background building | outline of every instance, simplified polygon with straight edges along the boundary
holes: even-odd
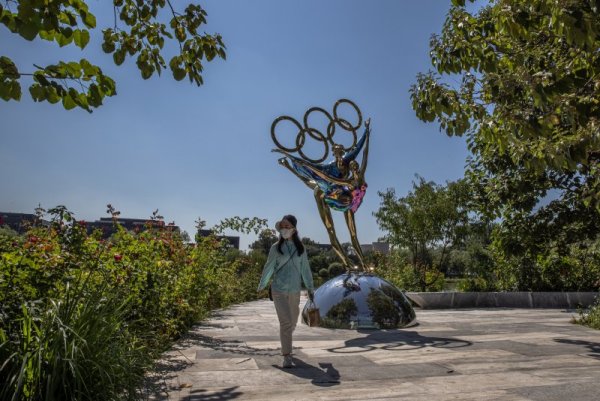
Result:
[[[378,252],[385,255],[389,254],[390,250],[389,243],[385,242],[374,242],[371,244],[361,244],[361,248],[363,253],[372,252]]]
[[[228,247],[231,248],[239,249],[240,245],[240,237],[236,236],[226,236],[216,235],[215,237],[220,240],[226,240],[228,244]],[[197,232],[199,236],[203,237],[207,237],[211,235],[214,235],[212,231],[213,230],[202,229]]]
[[[40,218],[34,214],[20,213],[0,212],[0,226],[6,226],[20,234],[22,234],[26,232],[28,228],[35,224],[49,225],[49,222]]]

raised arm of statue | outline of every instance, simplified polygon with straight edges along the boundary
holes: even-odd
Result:
[[[348,163],[352,160],[356,159],[356,158],[362,149],[370,133],[370,129],[368,124],[365,123],[365,129],[362,136],[361,137],[354,147],[343,156],[344,163]]]
[[[370,135],[370,119],[368,119],[365,123],[365,132],[366,138],[364,151],[362,157],[360,172],[364,176],[366,170],[368,158],[369,145]]]

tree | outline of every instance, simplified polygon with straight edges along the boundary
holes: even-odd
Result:
[[[256,241],[249,245],[250,249],[262,252],[264,255],[268,255],[272,245],[277,242],[277,237],[274,233],[272,229],[263,229],[259,234],[258,238]]]
[[[113,0],[115,20],[113,26],[102,30],[103,36],[102,50],[111,55],[116,65],[121,65],[127,57],[136,57],[136,64],[143,78],[147,79],[168,67],[163,55],[165,42],[177,41],[179,51],[169,59],[168,66],[175,80],[187,78],[198,86],[202,84],[203,61],[212,61],[215,57],[226,58],[225,46],[220,35],[200,34],[198,30],[206,21],[206,11],[196,4],[189,4],[182,13],[176,12],[170,0]],[[61,101],[64,108],[68,110],[79,107],[91,112],[93,108],[101,106],[104,98],[116,95],[116,85],[113,79],[103,73],[100,67],[83,58],[77,61],[59,61],[55,64],[44,66],[35,65],[36,71],[26,71],[16,65],[10,57],[0,54],[0,97],[6,101],[22,99],[22,84],[26,76],[34,81],[28,88],[34,102],[47,101],[54,104]],[[0,0],[0,23],[4,25],[13,33],[31,41],[38,38],[54,42],[61,47],[72,45],[85,49],[90,40],[90,31],[96,29],[96,17],[91,13],[85,0]],[[167,25],[160,14],[167,6],[171,18]]]
[[[533,259],[551,243],[567,249],[567,245],[595,238],[600,231],[600,35],[600,11],[596,0],[496,0],[475,13],[466,11],[464,0],[454,0],[440,36],[434,35],[431,40],[431,60],[435,71],[417,75],[417,83],[410,89],[413,107],[418,117],[425,121],[437,121],[448,136],[465,136],[472,155],[468,160],[466,176],[474,187],[478,209],[490,219],[500,218],[504,229],[510,227],[519,234],[517,242],[511,233],[501,236],[500,247],[508,254],[529,254]],[[461,80],[461,85],[450,86],[448,78]]]
[[[397,198],[394,189],[389,189],[385,192],[378,193],[382,200],[379,210],[374,214],[381,229],[387,232],[387,239],[391,245],[409,249],[411,256],[411,263],[415,272],[420,278],[420,283],[423,290],[431,283],[426,277],[426,272],[435,268],[439,273],[447,262],[451,248],[459,244],[469,226],[469,219],[467,201],[469,194],[469,188],[465,181],[450,182],[444,187],[431,182],[426,182],[423,177],[418,177],[418,183],[413,183],[413,191],[403,198]],[[432,252],[435,247],[439,251],[437,260],[432,260]],[[437,280],[437,274],[432,281]]]

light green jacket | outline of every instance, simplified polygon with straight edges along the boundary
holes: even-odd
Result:
[[[292,292],[301,292],[303,282],[306,289],[314,291],[314,286],[306,250],[299,256],[295,246],[292,240],[285,240],[281,248],[283,254],[279,253],[276,242],[271,248],[267,260],[264,267],[258,289],[259,290],[266,288],[271,278],[273,278],[272,287],[273,291],[293,293]]]

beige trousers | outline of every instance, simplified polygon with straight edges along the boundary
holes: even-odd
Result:
[[[280,333],[281,349],[282,355],[287,355],[292,353],[292,335],[297,323],[299,315],[300,292],[295,293],[291,293],[272,291],[273,300],[280,325]]]

